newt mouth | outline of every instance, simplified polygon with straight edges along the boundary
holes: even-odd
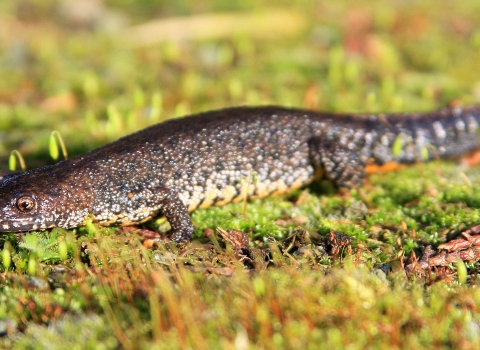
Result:
[[[29,221],[24,220],[22,221],[0,221],[0,232],[15,232],[30,231],[35,230],[42,229],[38,223],[36,223]]]

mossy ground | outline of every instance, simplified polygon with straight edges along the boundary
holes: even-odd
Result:
[[[444,243],[450,233],[480,222],[479,167],[465,168],[449,161],[407,167],[395,172],[371,175],[363,188],[340,194],[327,183],[318,183],[283,197],[276,197],[193,212],[196,239],[188,246],[158,244],[146,249],[138,235],[89,225],[76,230],[28,233],[20,243],[15,235],[4,235],[0,281],[0,330],[2,346],[22,349],[203,348],[249,349],[276,348],[480,348],[480,323],[477,263],[466,263],[468,277],[454,274],[436,282],[443,273],[434,270],[424,278],[406,277],[402,256],[421,252],[426,245]],[[10,151],[17,148],[25,158],[29,168],[52,163],[47,151],[50,132],[57,129],[65,140],[70,155],[79,154],[151,124],[180,115],[234,105],[276,104],[345,112],[429,110],[451,104],[480,103],[478,64],[480,57],[480,3],[473,1],[388,2],[376,1],[282,1],[274,4],[290,16],[280,28],[268,15],[275,12],[268,1],[203,1],[201,6],[193,1],[178,1],[161,4],[149,1],[106,1],[82,21],[75,18],[71,3],[48,0],[5,0],[0,3],[0,162],[6,170]],[[157,44],[142,47],[127,41],[128,27],[158,18],[199,15],[229,11],[237,16],[252,14],[262,19],[254,26],[209,38],[178,41],[174,32],[160,33]],[[208,230],[218,228],[246,231],[252,253],[250,266],[240,259],[237,251]],[[331,230],[351,237],[351,252],[328,253],[322,240]],[[214,16],[203,30],[207,32],[222,21]],[[183,35],[194,37],[200,32],[182,28]]]

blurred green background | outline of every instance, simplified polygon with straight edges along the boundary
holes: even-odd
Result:
[[[480,58],[480,1],[252,1],[193,1],[65,0],[1,0],[0,5],[0,169],[7,169],[8,154],[16,148],[26,157],[28,169],[51,162],[47,149],[49,133],[57,129],[65,139],[70,155],[81,153],[153,123],[180,115],[236,105],[278,104],[334,111],[368,112],[383,111],[428,110],[454,103],[471,104],[480,102],[480,82],[478,64]],[[146,28],[140,26],[152,23],[154,27]]]

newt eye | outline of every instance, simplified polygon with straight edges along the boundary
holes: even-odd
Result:
[[[35,201],[31,196],[25,195],[20,197],[19,197],[16,202],[16,205],[19,210],[25,212],[31,211],[35,206]]]

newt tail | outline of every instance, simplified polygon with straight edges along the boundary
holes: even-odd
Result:
[[[88,214],[101,225],[131,225],[143,222],[160,215],[165,215],[172,228],[170,238],[175,241],[190,241],[194,227],[188,213],[193,210],[240,200],[246,195],[251,198],[286,192],[308,184],[319,170],[339,187],[355,187],[361,185],[367,164],[406,163],[459,156],[480,148],[479,129],[480,107],[444,109],[426,113],[384,114],[334,114],[270,106],[266,107],[241,107],[203,113],[158,124],[87,153],[52,165],[18,174],[0,173],[0,232],[41,230],[53,227],[71,228],[83,225]],[[256,181],[249,186],[244,186],[254,173]]]

